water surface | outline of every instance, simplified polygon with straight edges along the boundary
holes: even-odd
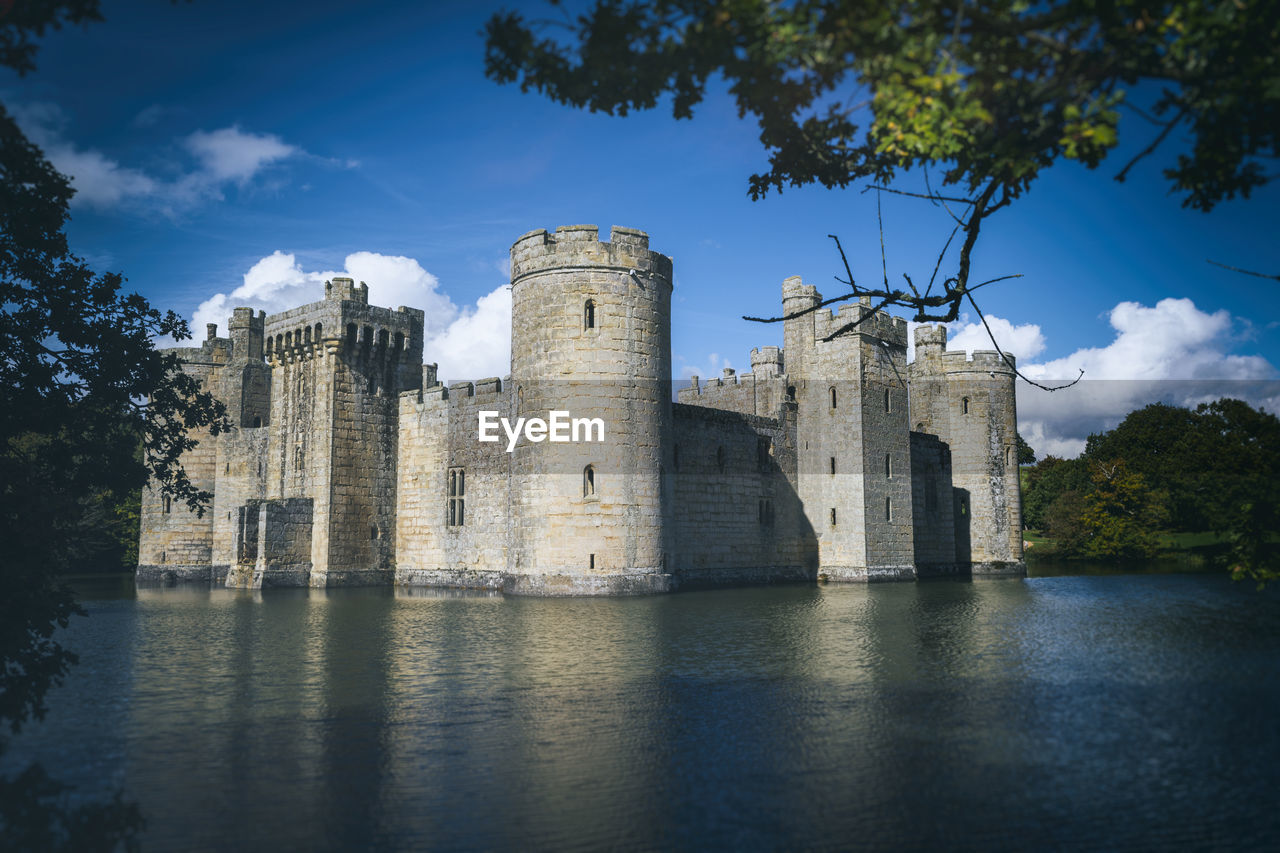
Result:
[[[149,821],[143,843],[152,849],[519,848],[1080,848],[1257,847],[1280,838],[1274,794],[1280,781],[1280,596],[1209,575],[1151,575],[907,584],[768,587],[628,599],[541,599],[382,590],[229,590],[190,585],[135,589],[129,580],[84,587],[89,616],[64,635],[83,662],[51,698],[49,719],[14,741],[7,765],[35,758],[88,797],[122,786]]]

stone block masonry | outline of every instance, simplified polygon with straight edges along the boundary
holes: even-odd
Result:
[[[215,493],[212,509],[201,516],[172,505],[153,488],[144,493],[139,578],[200,579],[246,587],[376,585],[477,587],[531,595],[628,595],[743,582],[904,580],[941,575],[1022,576],[1013,371],[994,354],[946,353],[943,328],[917,329],[917,360],[906,364],[906,324],[861,302],[817,310],[822,294],[796,276],[783,282],[784,346],[752,349],[752,373],[695,380],[672,400],[670,326],[673,262],[650,248],[647,233],[615,226],[605,242],[594,225],[525,233],[512,247],[512,350],[510,375],[442,386],[434,364],[423,364],[423,312],[369,305],[369,285],[338,277],[327,283],[324,300],[270,316],[239,307],[230,319],[230,336],[178,351],[188,371],[228,404],[233,430],[201,439],[183,458],[192,480]],[[481,411],[515,422],[561,411],[604,423],[604,442],[479,441]]]

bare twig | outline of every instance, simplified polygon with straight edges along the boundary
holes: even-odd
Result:
[[[1271,280],[1280,281],[1280,275],[1262,273],[1237,267],[1206,259],[1208,263],[1233,271],[1248,275]]]
[[[1129,170],[1141,160],[1155,151],[1172,130],[1182,119],[1188,111],[1188,107],[1184,106],[1172,119],[1165,123],[1163,129],[1148,146],[1131,159],[1116,176],[1116,180],[1120,182],[1124,181]]]
[[[1082,379],[1084,373],[1083,369],[1079,369],[1079,375],[1071,382],[1058,386],[1048,386],[1030,379],[1017,369],[1012,360],[1000,347],[984,315],[977,305],[971,293],[965,293],[966,297],[983,324],[993,345],[1005,363],[1017,376],[1035,387],[1051,392],[1071,387]]]
[[[848,276],[848,280],[841,282],[851,287],[854,294],[858,294],[858,287],[853,276],[845,253],[838,237],[833,234],[826,235],[835,242]]]

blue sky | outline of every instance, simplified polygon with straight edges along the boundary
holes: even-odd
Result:
[[[74,249],[101,268],[121,270],[140,293],[201,323],[239,303],[278,309],[284,299],[316,299],[322,275],[348,271],[369,281],[372,302],[396,305],[410,299],[428,312],[428,353],[450,379],[500,371],[504,269],[510,243],[527,230],[579,223],[639,227],[676,263],[672,352],[677,376],[748,367],[751,346],[781,343],[781,329],[743,322],[739,315],[776,313],[781,280],[795,274],[833,294],[840,260],[826,234],[840,234],[859,280],[879,280],[880,263],[874,194],[803,187],[751,203],[746,178],[767,164],[752,123],[740,120],[719,86],[689,121],[676,122],[665,108],[620,119],[580,112],[484,79],[482,26],[489,14],[513,3],[194,2],[103,2],[104,23],[49,35],[32,76],[0,76],[0,98],[80,189],[69,231]],[[985,290],[984,311],[997,318],[1007,346],[1040,376],[1071,375],[1084,365],[1090,381],[1124,379],[1273,380],[1280,361],[1277,285],[1206,265],[1206,257],[1261,271],[1280,271],[1276,187],[1205,214],[1181,210],[1159,175],[1160,160],[1145,162],[1121,185],[1111,177],[1149,138],[1139,119],[1123,118],[1122,145],[1096,172],[1069,163],[1051,168],[1027,197],[989,222],[974,260],[977,279],[1017,272],[1025,278]],[[889,274],[926,279],[949,228],[947,216],[921,201],[886,197],[883,207]],[[1083,426],[1053,428],[1041,413],[1040,444],[1063,453],[1078,447]],[[1092,425],[1116,421],[1120,407],[1145,401],[1136,393],[1098,407]],[[960,344],[986,346],[963,323],[953,330]],[[1045,404],[1020,400],[1025,418]]]

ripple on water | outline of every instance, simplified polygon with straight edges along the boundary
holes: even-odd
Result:
[[[92,797],[121,783],[147,814],[147,846],[197,848],[459,847],[464,848],[940,847],[981,850],[1033,847],[1250,847],[1276,836],[1280,821],[1263,792],[1276,789],[1280,738],[1272,716],[1280,703],[1280,599],[1211,577],[1145,575],[996,582],[770,587],[612,600],[551,600],[371,590],[245,592],[194,586],[98,590],[65,638],[84,662],[51,700],[50,718],[15,741],[6,767],[37,757]]]

